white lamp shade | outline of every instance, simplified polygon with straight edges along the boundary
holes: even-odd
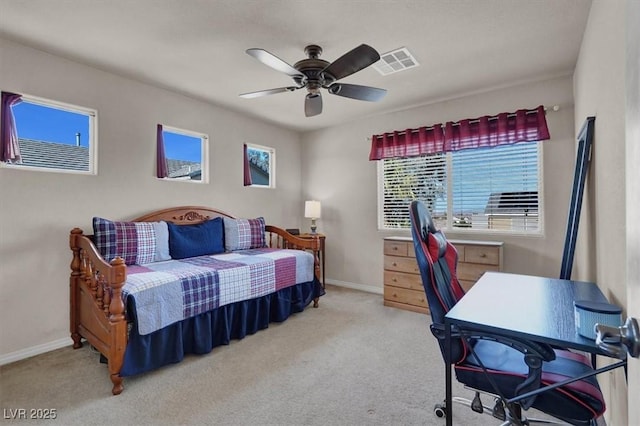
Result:
[[[306,201],[305,204],[305,217],[308,218],[312,218],[316,219],[321,217],[321,203],[318,201]]]

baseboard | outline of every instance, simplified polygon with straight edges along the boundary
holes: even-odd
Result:
[[[348,282],[327,278],[326,283],[332,285],[358,290],[370,293],[378,294],[383,295],[383,289],[381,288],[360,284]]]
[[[0,355],[0,366],[18,361],[58,349],[71,345],[72,341],[68,336],[51,342],[45,343],[10,353]]]

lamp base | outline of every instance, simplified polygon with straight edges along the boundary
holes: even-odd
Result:
[[[311,228],[310,226],[311,232],[312,234],[316,234],[317,227],[316,224],[316,219],[312,219],[311,222]]]

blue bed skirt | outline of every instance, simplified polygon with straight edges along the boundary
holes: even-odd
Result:
[[[180,362],[186,354],[207,354],[216,346],[229,344],[230,340],[241,339],[258,331],[267,328],[270,322],[283,322],[292,314],[303,311],[314,298],[322,296],[325,292],[317,278],[313,281],[296,285],[265,296],[224,306],[168,326],[162,329],[147,335],[139,335],[135,322],[131,328],[120,375],[122,377],[130,376],[153,370],[168,364]],[[127,312],[136,312],[130,305]]]

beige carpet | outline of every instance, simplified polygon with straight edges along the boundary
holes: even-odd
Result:
[[[25,408],[56,409],[56,424],[67,425],[137,424],[279,425],[443,425],[445,420],[434,416],[433,405],[444,398],[444,374],[442,360],[435,340],[429,332],[427,316],[382,306],[382,296],[329,286],[317,309],[309,308],[280,324],[273,324],[267,329],[226,346],[216,348],[207,356],[188,356],[183,362],[142,375],[125,379],[123,395],[113,396],[106,366],[98,362],[99,355],[88,347],[76,350],[69,347],[0,367],[1,405],[6,423],[14,424],[18,421],[5,419],[14,409]],[[498,425],[499,421],[486,415],[479,415],[460,405],[454,405],[454,425]],[[454,394],[468,396],[472,393],[458,387]]]

